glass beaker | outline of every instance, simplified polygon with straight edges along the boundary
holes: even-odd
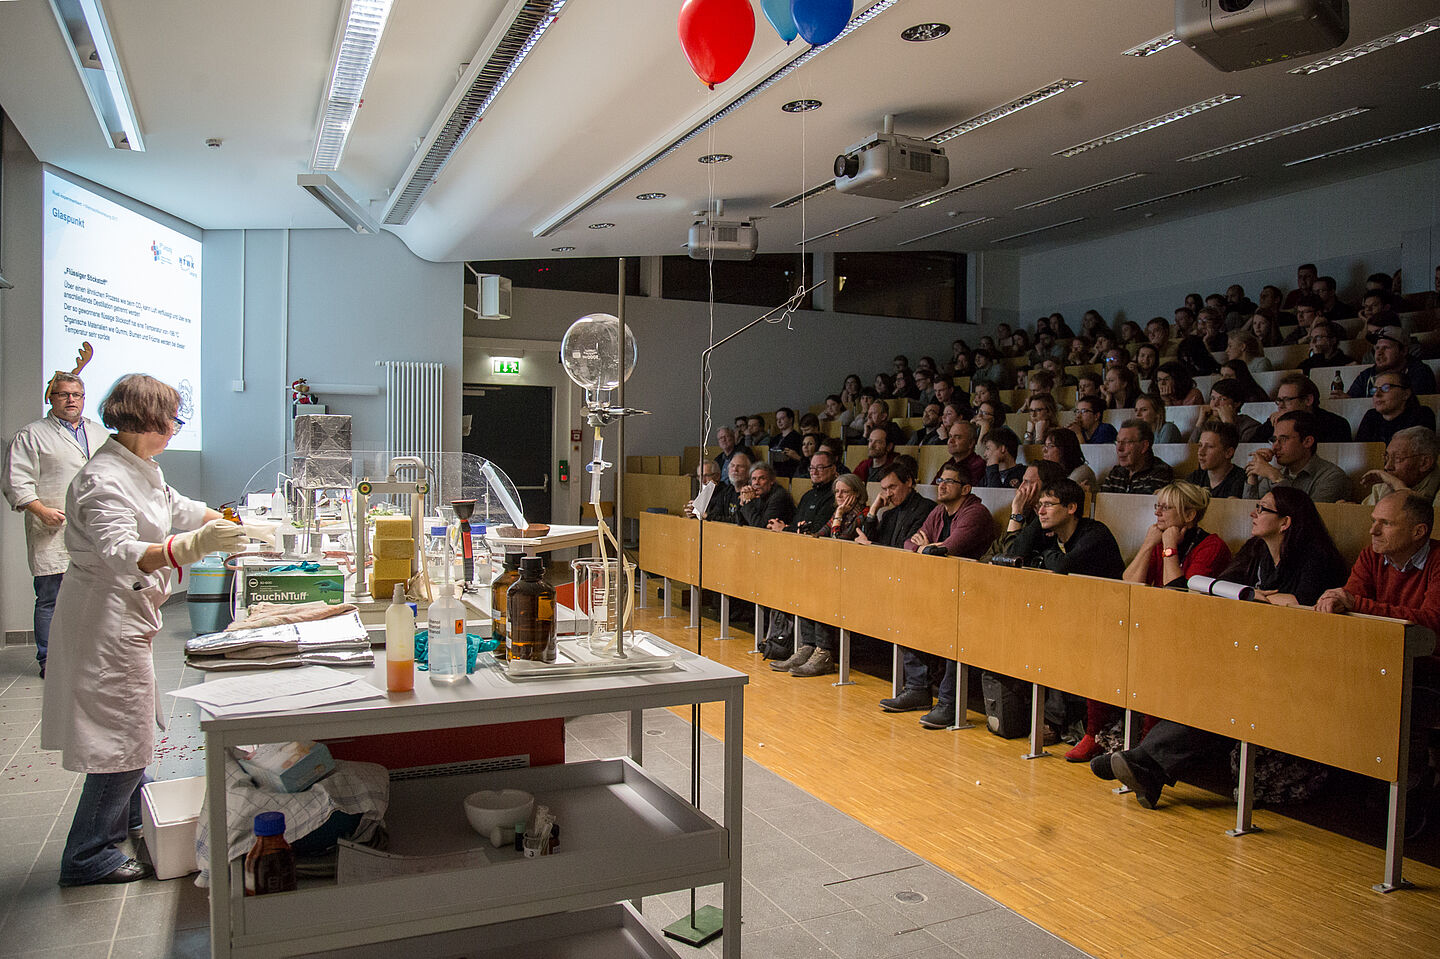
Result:
[[[627,560],[623,564],[617,559],[580,558],[572,561],[576,626],[580,645],[596,653],[612,651],[618,631],[628,628],[627,598],[634,579],[635,564]]]

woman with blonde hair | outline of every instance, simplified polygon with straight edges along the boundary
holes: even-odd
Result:
[[[1227,361],[1243,361],[1252,374],[1273,371],[1273,366],[1265,356],[1260,341],[1254,334],[1241,328],[1228,333],[1226,352]]]

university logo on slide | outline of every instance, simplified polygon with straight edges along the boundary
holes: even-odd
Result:
[[[150,248],[154,262],[167,265],[174,263],[173,248],[153,239]]]

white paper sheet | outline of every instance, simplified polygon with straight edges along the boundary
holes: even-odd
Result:
[[[693,502],[693,511],[696,517],[704,518],[707,514],[709,503],[718,484],[703,484]]]
[[[190,699],[204,706],[232,706],[244,703],[254,703],[291,695],[331,689],[357,682],[354,676],[329,667],[313,666],[279,672],[267,672],[253,675],[239,676],[190,686],[168,693],[173,696]]]

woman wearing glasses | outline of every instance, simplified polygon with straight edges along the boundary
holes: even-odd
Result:
[[[1376,375],[1374,382],[1374,392],[1371,398],[1372,409],[1365,413],[1356,431],[1355,440],[1359,442],[1376,442],[1388,444],[1395,433],[1412,426],[1422,426],[1434,430],[1436,423],[1434,410],[1417,402],[1408,376],[1403,370]]]
[[[1093,493],[1098,486],[1094,472],[1085,462],[1080,442],[1075,433],[1067,429],[1057,429],[1046,434],[1042,446],[1042,459],[1058,464],[1065,470],[1067,478],[1077,483],[1088,493]]]
[[[247,542],[243,530],[200,502],[186,498],[167,485],[155,458],[184,424],[177,416],[180,398],[175,389],[151,377],[133,373],[119,379],[101,407],[102,422],[116,432],[90,458],[70,486],[66,500],[66,544],[72,559],[58,598],[43,706],[41,747],[63,751],[62,766],[87,775],[62,855],[59,882],[61,886],[125,883],[153,876],[151,867],[126,856],[119,845],[140,822],[140,790],[153,752],[155,723],[160,720],[150,643],[161,627],[160,608],[170,593],[173,572],[214,551],[237,552]],[[174,528],[192,531],[169,535]]]

